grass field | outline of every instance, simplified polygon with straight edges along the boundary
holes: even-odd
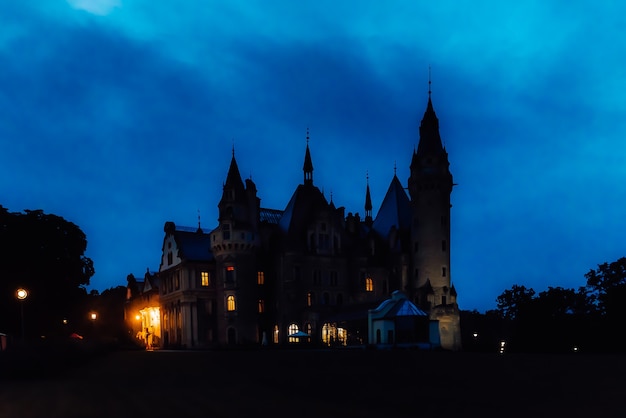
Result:
[[[103,355],[80,366],[74,366],[46,376],[0,380],[0,417],[20,418],[83,417],[428,417],[626,417],[626,357],[618,355],[544,355],[431,352],[407,350],[251,350],[247,351],[153,351],[118,351]]]

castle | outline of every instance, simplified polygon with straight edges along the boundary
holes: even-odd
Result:
[[[242,180],[234,150],[219,203],[218,225],[212,231],[182,227],[166,221],[159,272],[154,275],[147,273],[141,289],[131,274],[127,317],[132,320],[132,310],[141,311],[141,326],[138,335],[155,345],[166,347],[209,347],[252,344],[277,345],[301,340],[327,345],[365,344],[373,339],[368,334],[368,312],[399,291],[437,326],[441,348],[460,350],[460,325],[456,291],[451,282],[450,255],[450,197],[453,186],[447,152],[441,141],[438,122],[429,93],[427,106],[419,128],[419,143],[411,158],[407,193],[395,173],[375,218],[368,183],[364,195],[364,220],[328,201],[313,181],[313,162],[307,137],[303,168],[303,181],[293,193],[286,207],[280,210],[261,207],[255,183],[250,179]]]

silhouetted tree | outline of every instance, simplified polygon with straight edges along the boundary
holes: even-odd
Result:
[[[19,304],[15,297],[17,287],[25,287],[29,292],[29,296],[23,303],[27,335],[49,335],[65,332],[68,328],[62,319],[67,319],[68,324],[82,313],[77,311],[86,293],[85,287],[94,273],[93,261],[84,255],[87,244],[86,236],[78,226],[56,215],[46,214],[41,210],[27,210],[22,213],[12,213],[0,205],[0,329],[15,333],[19,325]]]
[[[593,334],[599,350],[606,351],[623,351],[622,335],[619,331],[623,326],[626,316],[624,305],[626,298],[626,256],[613,262],[600,264],[597,269],[591,270],[586,274],[588,298],[590,302],[590,312],[593,326],[596,332]]]
[[[522,285],[513,285],[510,290],[506,290],[496,299],[497,305],[497,310],[504,319],[514,320],[518,319],[526,313],[527,313],[531,305],[532,300],[536,292],[531,288],[527,288]]]
[[[596,270],[590,270],[585,276],[587,280],[587,288],[590,299],[599,314],[609,318],[620,318],[624,316],[624,311],[623,304],[626,294],[626,257],[623,257],[613,262],[600,264]]]

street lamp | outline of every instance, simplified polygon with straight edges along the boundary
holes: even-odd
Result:
[[[28,296],[28,292],[26,289],[22,288],[18,288],[16,292],[16,296],[19,301],[20,301],[21,319],[21,330],[22,338],[23,342],[25,340],[25,336],[24,315],[24,302],[25,300]]]

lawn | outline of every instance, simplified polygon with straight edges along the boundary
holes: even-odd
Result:
[[[587,355],[580,353],[561,355],[494,354],[454,352],[428,352],[412,350],[268,350],[237,351],[116,351],[101,355],[81,365],[74,365],[39,376],[0,380],[0,417],[22,418],[39,417],[274,417],[561,417],[621,416],[626,392],[626,357],[619,355]]]

